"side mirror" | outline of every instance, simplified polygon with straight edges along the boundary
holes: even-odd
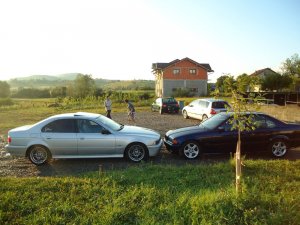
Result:
[[[220,132],[224,132],[225,131],[225,127],[223,126],[221,126],[216,129]]]
[[[111,134],[108,130],[104,129],[101,131],[101,134],[105,134],[106,135]]]
[[[189,107],[195,107],[193,105],[189,105]]]

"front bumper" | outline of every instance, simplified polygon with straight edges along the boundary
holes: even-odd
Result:
[[[161,138],[160,141],[157,145],[149,146],[147,146],[149,151],[149,156],[152,157],[157,155],[161,149],[161,148],[163,144],[163,140]]]
[[[180,147],[179,145],[175,145],[170,141],[165,138],[164,139],[164,144],[166,148],[169,152],[179,152],[180,148]]]

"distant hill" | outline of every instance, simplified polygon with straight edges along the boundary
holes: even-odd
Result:
[[[61,74],[56,76],[58,78],[62,80],[75,80],[76,78],[80,73],[69,73],[65,74]]]
[[[41,89],[58,87],[63,86],[67,87],[71,85],[76,78],[79,73],[66,73],[68,74],[63,74],[52,76],[54,75],[35,75],[24,77],[15,78],[8,81],[9,84],[12,89],[23,88],[41,88]],[[95,78],[95,85],[99,88],[107,90],[145,90],[154,89],[155,85],[155,80],[112,80]]]
[[[17,80],[21,81],[26,80],[75,80],[76,78],[80,73],[66,73],[68,74],[52,75],[33,75],[24,77],[20,77],[12,79],[10,80]]]

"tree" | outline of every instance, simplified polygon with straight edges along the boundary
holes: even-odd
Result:
[[[5,81],[0,81],[0,97],[5,98],[9,96],[10,94],[10,88],[9,84]]]
[[[223,75],[217,79],[216,85],[216,89],[220,90],[219,91],[219,92],[224,93],[224,83],[225,79],[229,77],[229,75]]]
[[[273,74],[270,74],[263,79],[262,80],[261,84],[262,90],[277,90],[279,91],[285,88],[288,88],[292,83],[292,78],[288,75],[281,75],[277,73]]]
[[[292,81],[292,89],[296,90],[298,85],[299,87],[300,85],[300,59],[298,54],[295,54],[290,57],[292,58],[287,58],[285,62],[282,63],[282,67],[281,68],[283,75],[285,75],[291,77]]]
[[[95,82],[91,76],[92,75],[85,75],[79,74],[75,80],[74,83],[74,93],[75,97],[86,97],[90,95],[94,95],[95,89]]]
[[[255,86],[259,85],[261,82],[260,83],[260,78],[256,76],[250,76],[245,73],[244,73],[240,75],[239,75],[236,80],[237,82],[238,90],[239,88],[240,92],[249,92],[254,91]]]
[[[241,175],[242,171],[241,166],[241,132],[249,130],[254,130],[255,128],[252,122],[253,115],[250,113],[244,113],[246,112],[250,112],[253,107],[257,106],[257,100],[259,97],[259,95],[250,99],[253,104],[249,105],[249,98],[245,99],[242,95],[246,93],[241,89],[243,89],[242,80],[244,79],[240,79],[236,83],[232,77],[225,78],[224,84],[227,88],[231,94],[232,100],[231,105],[232,109],[227,109],[233,112],[233,116],[230,122],[232,125],[232,130],[237,130],[238,139],[237,144],[235,156],[236,162],[236,189],[237,193],[241,193]]]

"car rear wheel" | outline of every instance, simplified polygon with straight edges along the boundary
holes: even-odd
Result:
[[[208,119],[208,116],[205,114],[203,114],[202,117],[202,121],[204,121]]]
[[[184,119],[188,119],[189,117],[186,110],[185,111],[184,109],[183,114]]]
[[[286,141],[282,140],[276,140],[272,142],[270,146],[272,155],[279,158],[284,156],[287,152],[288,148]]]
[[[43,146],[39,145],[36,145],[31,148],[28,155],[29,159],[33,164],[37,165],[41,165],[47,162],[51,157],[51,155],[48,149]]]
[[[139,162],[148,158],[148,149],[143,144],[139,143],[134,143],[130,145],[129,145],[126,150],[126,157],[130,160],[134,162]]]
[[[183,146],[181,150],[181,153],[185,158],[190,159],[194,159],[198,157],[200,155],[201,151],[200,146],[194,141],[189,141],[187,142],[183,145]]]

